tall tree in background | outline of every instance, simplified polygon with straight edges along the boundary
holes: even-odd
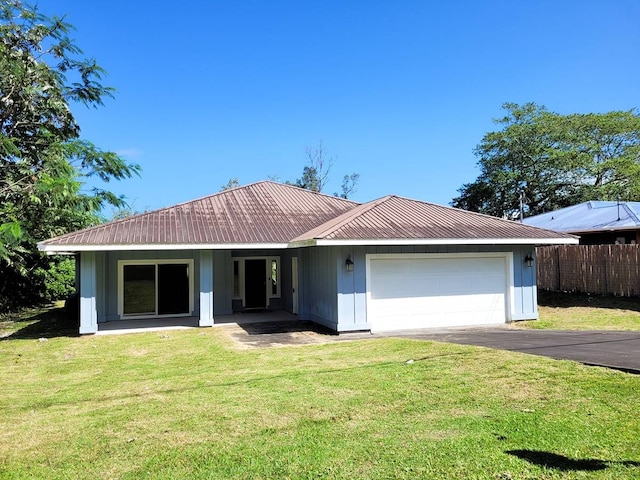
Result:
[[[107,190],[96,188],[86,191],[82,187],[87,177],[95,176],[105,182],[127,178],[139,172],[139,166],[127,163],[115,153],[103,151],[80,137],[80,128],[72,114],[71,107],[80,104],[91,107],[103,105],[103,98],[112,96],[113,89],[100,84],[104,71],[94,60],[83,58],[81,51],[68,36],[72,27],[62,19],[40,15],[36,8],[17,0],[5,0],[0,6],[0,309],[11,308],[32,300],[41,287],[31,273],[47,264],[47,259],[37,252],[36,241],[83,227],[95,221],[97,212],[105,203],[121,208],[125,203],[122,198]]]
[[[303,170],[302,177],[296,180],[294,184],[299,187],[313,191],[321,192],[325,186],[334,163],[333,157],[329,157],[321,141],[314,147],[308,147],[305,152],[307,156],[308,164],[304,166]]]
[[[357,189],[357,184],[359,180],[360,176],[358,173],[353,173],[350,175],[344,175],[343,180],[341,186],[341,192],[339,193],[337,192],[333,195],[344,199],[348,199]]]
[[[325,187],[334,163],[334,158],[329,156],[321,141],[314,147],[306,148],[307,162],[303,169],[302,176],[291,184],[311,191],[322,192]],[[336,196],[346,199],[357,190],[357,185],[360,175],[354,172],[353,174],[344,176],[341,187],[342,193],[333,193]]]
[[[521,201],[526,215],[533,215],[589,200],[640,200],[640,116],[634,111],[616,111],[603,114],[582,114],[560,115],[534,103],[520,104],[508,103],[503,105],[506,115],[494,122],[503,128],[499,131],[487,133],[474,151],[479,160],[480,174],[474,182],[462,186],[459,190],[460,195],[452,200],[452,206],[506,218],[519,217]]]

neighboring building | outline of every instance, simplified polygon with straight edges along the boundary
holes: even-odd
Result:
[[[580,244],[588,245],[609,244],[640,244],[640,202],[593,201],[589,201],[554,211],[530,217],[524,219],[523,224],[580,236]]]
[[[129,319],[154,320],[160,317],[195,317],[201,327],[214,325],[217,316],[253,309],[281,309],[338,331],[379,330],[496,323],[538,318],[534,261],[536,245],[577,244],[576,237],[484,215],[391,195],[363,204],[268,181],[228,190],[190,202],[100,225],[41,242],[38,248],[49,253],[75,253],[79,261],[80,334],[97,333],[101,323]]]

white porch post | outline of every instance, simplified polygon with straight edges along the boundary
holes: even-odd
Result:
[[[213,326],[214,321],[213,310],[213,256],[211,251],[200,251],[200,312],[199,325],[200,327]]]
[[[96,297],[97,293],[96,264],[95,252],[81,252],[79,256],[80,265],[79,300],[79,311],[80,321],[79,334],[93,334],[97,332],[97,314]]]

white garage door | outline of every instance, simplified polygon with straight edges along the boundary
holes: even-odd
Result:
[[[377,331],[416,328],[504,323],[506,319],[506,294],[507,286],[505,257],[429,257],[410,255],[371,255],[369,261],[367,317],[373,331]]]

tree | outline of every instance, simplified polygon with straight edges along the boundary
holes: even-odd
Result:
[[[526,215],[533,215],[593,199],[605,200],[618,199],[633,200],[640,199],[640,118],[634,111],[585,114],[560,115],[534,103],[520,104],[508,103],[503,105],[507,115],[494,121],[503,128],[499,131],[487,133],[473,152],[479,159],[480,174],[474,182],[465,184],[458,190],[460,195],[452,200],[452,206],[512,219],[519,217],[521,202]]]
[[[334,196],[339,197],[344,199],[348,199],[357,189],[357,184],[359,180],[360,175],[356,173],[352,173],[351,175],[344,175],[343,180],[341,186],[341,193],[334,193]]]
[[[328,157],[327,151],[321,141],[314,147],[310,147],[306,149],[308,164],[303,167],[302,176],[292,183],[288,181],[284,183],[291,184],[306,189],[317,192],[322,192],[328,181],[330,173],[334,164],[334,157]],[[360,175],[354,172],[353,174],[344,176],[341,188],[342,192],[333,195],[346,199],[356,191],[358,182]]]
[[[98,221],[97,213],[103,205],[125,206],[124,199],[107,190],[99,188],[85,189],[87,177],[95,177],[105,182],[127,178],[139,173],[139,166],[127,163],[115,153],[102,150],[80,136],[80,128],[72,113],[72,106],[99,107],[104,99],[113,96],[114,89],[100,83],[105,72],[94,60],[82,58],[82,52],[68,36],[72,26],[60,18],[43,16],[34,7],[17,0],[5,0],[0,6],[0,309],[11,308],[31,299],[41,287],[30,274],[36,269],[47,265],[47,261],[36,249],[36,241],[83,227]]]
[[[313,191],[321,192],[325,186],[334,163],[333,157],[327,157],[327,153],[321,141],[314,147],[308,147],[305,152],[308,160],[308,164],[304,166],[303,170],[302,177],[296,180],[294,184],[299,187]]]
[[[239,186],[239,181],[237,177],[236,177],[229,179],[229,181],[224,185],[222,185],[220,191],[225,191]]]
[[[136,204],[136,200],[133,201],[127,201],[127,204],[117,207],[112,207],[110,210],[110,214],[106,215],[103,213],[99,221],[105,222],[109,222],[124,219],[133,216],[142,214],[150,211],[150,207],[139,208]]]

